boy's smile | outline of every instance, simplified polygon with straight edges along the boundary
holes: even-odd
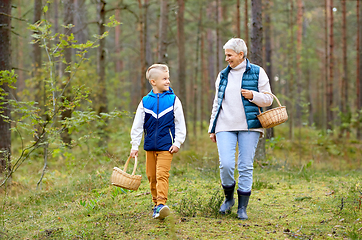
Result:
[[[169,90],[170,84],[169,76],[169,72],[158,71],[158,72],[154,79],[151,80],[151,83],[153,87],[153,92],[156,93],[162,93]]]

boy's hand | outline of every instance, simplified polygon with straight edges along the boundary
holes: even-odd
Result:
[[[212,142],[216,143],[216,135],[213,133],[212,132],[209,136]]]
[[[132,158],[138,157],[138,150],[131,150],[130,155]]]
[[[176,153],[180,150],[179,149],[177,146],[173,145],[172,145],[169,150],[170,153]]]

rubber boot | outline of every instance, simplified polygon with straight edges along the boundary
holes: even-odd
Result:
[[[227,187],[223,186],[223,188],[225,196],[225,200],[221,206],[219,211],[221,214],[225,214],[226,212],[230,211],[231,208],[234,204],[235,203],[234,196],[235,182],[234,185]]]
[[[247,213],[246,210],[249,200],[250,196],[250,193],[242,193],[238,191],[238,209],[237,211],[238,219],[244,220],[248,219]]]

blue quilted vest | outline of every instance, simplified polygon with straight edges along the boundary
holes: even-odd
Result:
[[[256,65],[250,63],[246,57],[246,69],[243,75],[242,80],[242,84],[241,88],[254,91],[259,92],[258,87],[258,83],[260,67]],[[258,106],[248,100],[241,95],[242,101],[244,108],[248,129],[257,128],[262,128],[261,124],[257,117],[259,110]],[[225,69],[221,71],[220,76],[220,81],[218,91],[218,105],[217,110],[211,131],[211,133],[215,133],[216,124],[220,111],[222,104],[223,98],[224,100],[225,91],[228,81],[228,74],[232,68],[228,65]]]
[[[144,109],[145,113],[144,124],[144,150],[149,151],[168,151],[173,144],[175,135],[174,110],[174,105],[176,97],[171,87],[168,91],[161,93],[156,94],[152,91],[142,99]]]

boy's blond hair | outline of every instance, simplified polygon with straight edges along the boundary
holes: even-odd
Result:
[[[152,79],[154,79],[156,74],[157,74],[155,70],[161,70],[159,71],[169,72],[169,69],[167,65],[163,64],[154,64],[152,65],[147,69],[146,74],[146,78],[149,82]]]

